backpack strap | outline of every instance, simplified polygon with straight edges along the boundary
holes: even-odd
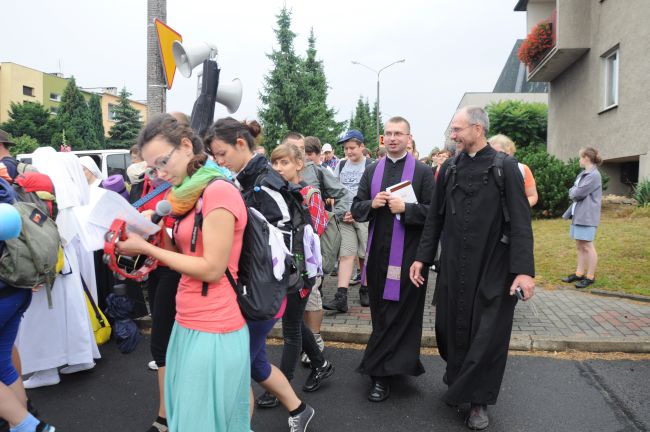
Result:
[[[168,182],[164,182],[164,183],[160,185],[138,200],[131,205],[135,208],[138,208],[142,206],[147,203],[160,194],[169,189],[172,185]]]
[[[347,161],[347,159],[343,159],[339,161],[339,176],[342,171]]]
[[[443,188],[445,192],[443,199],[443,203],[439,211],[439,215],[443,215],[446,209],[446,192],[449,181],[451,181],[452,187],[450,194],[452,198],[450,203],[452,214],[456,214],[455,204],[453,200],[453,193],[457,186],[456,181],[457,168],[457,164],[462,154],[463,153],[457,153],[450,161],[444,175]]]
[[[499,189],[500,197],[501,204],[505,223],[510,223],[510,218],[509,211],[507,205],[505,189],[505,182],[504,178],[505,176],[503,166],[505,157],[508,156],[504,153],[499,151],[495,154],[492,167],[492,170],[495,181]]]

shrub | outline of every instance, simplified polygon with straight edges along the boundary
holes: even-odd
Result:
[[[21,154],[27,154],[32,152],[39,148],[39,144],[37,140],[28,135],[24,135],[12,139],[16,146],[10,146],[10,153],[14,156]]]
[[[533,216],[538,217],[549,218],[561,216],[571,203],[568,194],[568,190],[572,187],[580,168],[572,162],[566,163],[547,153],[542,146],[533,146],[517,152],[516,156],[519,161],[529,166],[535,178],[539,199],[535,207],[533,207]]]
[[[650,207],[650,179],[641,180],[637,185],[634,190],[634,197],[638,203],[639,207]]]
[[[577,158],[564,162],[547,153],[543,146],[535,145],[516,152],[516,157],[520,162],[529,166],[535,178],[538,195],[538,202],[532,210],[534,218],[551,218],[561,216],[571,203],[568,192],[573,185],[578,174],[581,170]],[[603,190],[607,189],[609,177],[601,171]]]
[[[493,103],[487,106],[487,110],[490,121],[490,135],[503,134],[511,138],[516,144],[518,148],[523,148],[528,146],[541,145],[545,146],[547,134],[547,114],[548,108],[546,104],[542,103],[530,103],[514,100],[505,100],[497,103]]]

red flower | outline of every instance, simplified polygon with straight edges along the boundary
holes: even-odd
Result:
[[[532,67],[538,63],[555,44],[555,40],[551,22],[544,20],[537,24],[531,31],[518,50],[518,58],[525,64],[530,67]]]

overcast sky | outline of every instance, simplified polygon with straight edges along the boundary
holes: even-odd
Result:
[[[411,122],[413,135],[421,155],[442,144],[444,131],[464,92],[491,92],[516,39],[525,37],[525,15],[513,11],[516,0],[437,0],[433,1],[339,0],[318,1],[280,0],[240,0],[231,2],[200,0],[167,0],[167,24],[183,35],[185,43],[208,40],[218,46],[222,80],[240,77],[244,87],[243,101],[235,118],[257,118],[258,94],[271,64],[266,56],[276,44],[274,32],[276,15],[284,3],[292,12],[292,29],[297,35],[295,46],[297,53],[304,54],[310,27],[314,28],[319,59],[323,60],[330,89],[328,103],[338,111],[338,120],[348,120],[360,95],[374,101],[376,92],[376,74],[350,62],[355,60],[377,69],[402,58],[407,60],[382,72],[380,102],[384,118],[399,114]],[[17,63],[47,72],[62,72],[67,76],[74,75],[81,87],[126,86],[136,100],[146,100],[146,0],[57,0],[2,0],[2,44],[0,48],[0,61]],[[177,73],[172,90],[168,92],[167,109],[190,113],[196,94],[196,77],[186,79]],[[215,118],[228,115],[225,108],[217,104]]]

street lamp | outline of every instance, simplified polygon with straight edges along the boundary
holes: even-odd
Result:
[[[354,60],[350,63],[364,67],[377,74],[377,83],[376,106],[376,128],[377,140],[378,146],[380,141],[380,124],[379,120],[380,100],[380,75],[382,71],[396,64],[405,62],[405,59],[400,59],[389,64],[383,67],[378,70],[376,70],[366,65]]]

